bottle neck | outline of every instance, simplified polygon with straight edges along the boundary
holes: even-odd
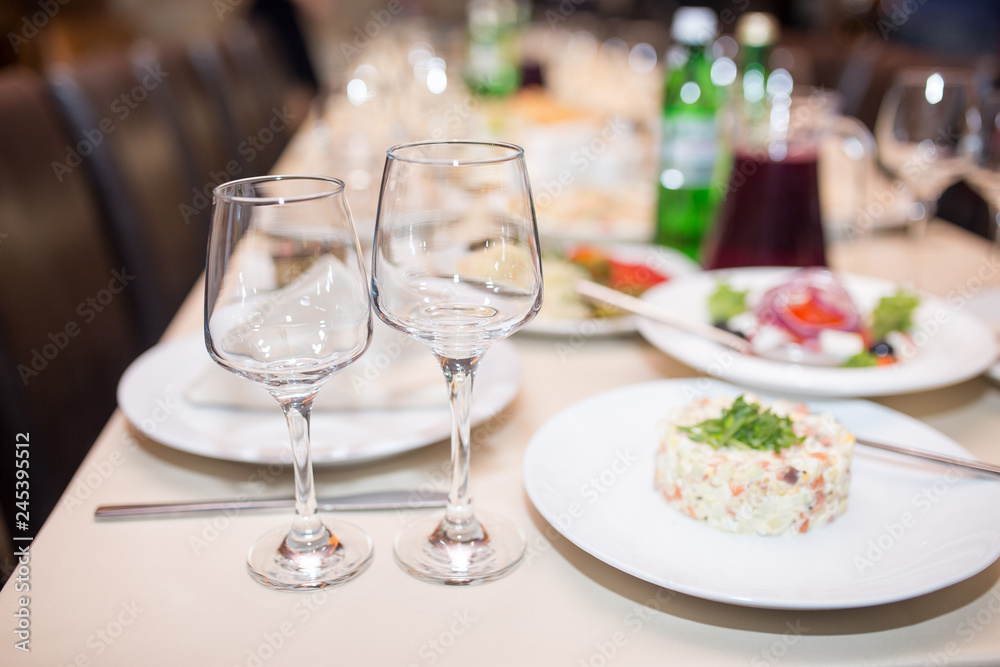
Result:
[[[709,43],[705,42],[693,42],[689,43],[685,42],[679,42],[679,45],[686,49],[689,54],[699,54],[703,57],[706,57],[706,54]]]
[[[766,92],[767,80],[770,74],[768,62],[772,47],[771,43],[766,45],[753,46],[741,45],[740,49],[739,86],[739,92],[745,105],[760,106],[766,102]]]
[[[686,76],[691,76],[694,72],[703,67],[706,67],[709,60],[708,48],[708,44],[695,43],[689,44],[681,43],[677,45],[683,50],[683,60],[678,59],[676,62],[667,65],[666,72],[668,78],[676,72],[681,71],[686,72]]]
[[[757,46],[740,46],[740,70],[743,72],[754,70],[764,73],[768,73],[768,62],[772,46],[768,44]]]
[[[679,59],[673,62],[666,71],[663,100],[663,110],[665,114],[681,113],[699,115],[714,114],[717,109],[718,93],[711,79],[711,59],[707,44],[679,44],[677,48],[686,50],[683,61]]]

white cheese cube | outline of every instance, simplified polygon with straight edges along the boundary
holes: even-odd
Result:
[[[859,333],[825,329],[820,332],[818,341],[822,352],[842,362],[865,350],[865,344],[863,336]]]

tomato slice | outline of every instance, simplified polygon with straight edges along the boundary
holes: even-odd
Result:
[[[641,264],[631,264],[609,259],[610,270],[609,275],[610,286],[624,291],[635,292],[641,292],[655,285],[666,281],[667,277]]]
[[[817,326],[831,328],[845,323],[847,319],[842,311],[826,308],[823,303],[812,297],[807,301],[796,304],[789,304],[787,311],[802,323]]]
[[[799,342],[815,340],[823,330],[862,331],[862,321],[850,296],[834,275],[826,269],[811,268],[801,270],[789,281],[767,291],[755,309],[758,319],[762,324],[780,327]]]
[[[642,264],[624,262],[611,258],[608,254],[597,248],[586,246],[576,247],[569,257],[570,261],[583,267],[589,271],[592,280],[615,289],[635,295],[640,293],[652,286],[667,281],[668,277],[661,274]]]

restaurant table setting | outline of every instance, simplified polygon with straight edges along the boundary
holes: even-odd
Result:
[[[662,77],[645,51],[557,30],[537,54],[553,63],[545,91],[485,102],[439,86],[442,73],[458,79],[450,52],[418,29],[405,28],[355,66],[348,84],[318,104],[269,176],[227,183],[216,189],[207,267],[160,343],[136,359],[119,381],[117,410],[1,594],[0,609],[15,629],[0,652],[4,665],[288,665],[320,661],[357,665],[543,664],[548,665],[927,665],[1000,663],[1000,489],[996,435],[1000,430],[1000,252],[997,245],[931,216],[934,193],[902,194],[875,219],[844,221],[844,210],[870,211],[877,183],[857,174],[876,173],[870,137],[815,96],[809,148],[829,139],[847,150],[850,178],[814,179],[804,215],[815,225],[811,257],[705,265],[678,249],[652,243],[655,212],[654,81]],[[851,435],[850,497],[836,521],[797,534],[767,535],[719,530],[678,510],[658,485],[665,419],[688,406],[722,396],[791,402],[833,417]],[[844,336],[818,354],[803,341],[764,342],[769,295],[807,275],[810,290],[840,290],[858,321],[845,334],[867,337],[875,311],[895,295],[914,299],[891,359],[871,359]],[[630,94],[609,99],[576,82],[587,56],[602,63],[593,76],[605,87],[620,78]],[[721,320],[712,301],[724,286],[741,306]],[[399,99],[434,110],[398,117]],[[919,230],[897,219],[916,200]],[[729,212],[734,231],[749,218],[775,214]],[[18,627],[30,630],[30,653],[16,646]],[[420,74],[420,93],[394,67]]]

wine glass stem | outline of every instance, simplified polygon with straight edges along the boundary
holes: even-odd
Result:
[[[918,200],[922,210],[921,216],[917,219],[910,221],[906,228],[906,236],[911,248],[912,255],[908,271],[910,275],[908,279],[912,286],[919,289],[922,285],[923,266],[925,262],[924,253],[925,241],[929,224],[936,213],[937,207],[937,200],[930,197],[925,197]]]
[[[317,505],[310,451],[310,416],[313,397],[305,398],[279,399],[287,421],[292,448],[295,488],[295,499],[296,515],[287,541],[289,545],[297,551],[308,550],[326,545],[330,539],[329,532],[324,526],[317,512]]]
[[[452,434],[451,443],[452,465],[452,477],[445,517],[444,527],[450,538],[460,540],[481,539],[481,528],[476,520],[469,490],[470,448],[470,406],[473,383],[478,357],[467,359],[442,359],[441,363],[448,384],[452,417]]]
[[[922,214],[919,219],[911,221],[907,228],[908,233],[911,239],[917,242],[921,241],[925,237],[928,225],[936,214],[937,206],[937,200],[928,198],[920,201],[922,209]]]

